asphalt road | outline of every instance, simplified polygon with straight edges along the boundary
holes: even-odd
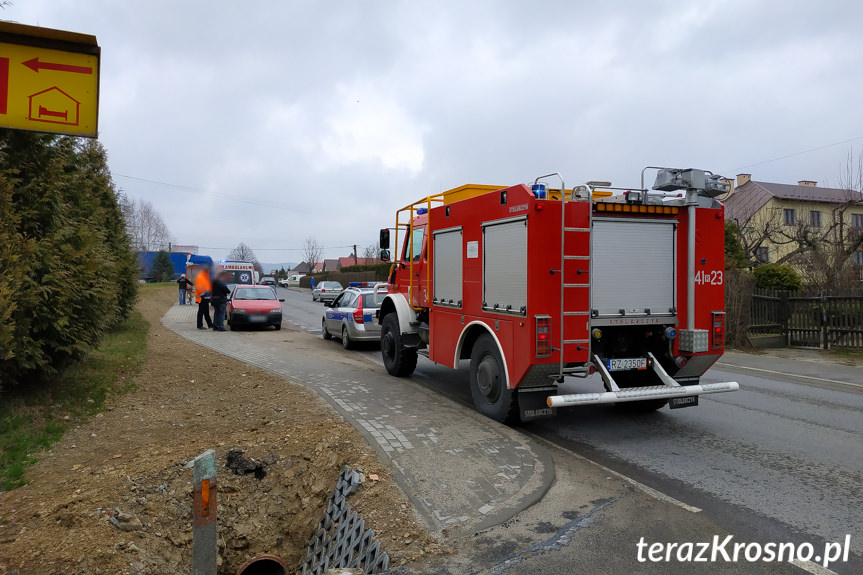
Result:
[[[840,572],[863,572],[863,394],[859,390],[795,383],[780,376],[756,377],[714,369],[705,376],[706,381],[739,381],[741,392],[702,397],[699,407],[671,411],[667,408],[648,415],[630,415],[610,405],[560,409],[556,418],[527,424],[522,429],[634,479],[704,513],[741,540],[768,542],[810,542],[819,546],[826,541],[844,541],[846,534],[851,536],[852,562],[835,568]],[[455,371],[420,358],[413,380],[456,401],[471,404],[466,369]],[[280,297],[284,297],[285,319],[313,333],[319,333],[323,305],[312,302],[310,293],[279,288]],[[598,379],[561,385],[564,392],[587,387],[602,388]],[[380,365],[380,351],[373,346],[355,352]],[[824,379],[830,379],[830,364],[824,364]]]

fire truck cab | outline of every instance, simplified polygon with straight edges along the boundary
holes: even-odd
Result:
[[[727,190],[716,175],[695,169],[644,168],[639,188],[613,188],[609,182],[589,182],[568,190],[559,174],[542,175],[529,185],[501,186],[465,185],[418,201],[397,211],[395,234],[396,257],[390,258],[390,229],[381,230],[380,244],[384,261],[393,260],[379,315],[383,361],[390,375],[404,377],[414,372],[419,354],[455,369],[461,360],[470,360],[470,387],[476,409],[491,418],[508,422],[552,416],[559,406],[620,402],[638,410],[655,410],[669,403],[673,408],[697,405],[699,395],[737,390],[737,382],[703,383],[699,378],[722,354],[724,347],[724,206],[714,198]],[[586,377],[598,371],[606,391],[559,395],[556,387],[568,377]],[[657,170],[653,189],[643,186],[647,169]],[[550,189],[545,180],[557,176],[561,188]],[[670,199],[667,191],[685,191]]]

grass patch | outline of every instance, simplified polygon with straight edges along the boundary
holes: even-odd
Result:
[[[60,439],[68,427],[81,424],[91,415],[102,411],[108,398],[134,390],[134,377],[139,372],[145,356],[148,325],[139,312],[135,309],[125,322],[103,336],[99,346],[58,376],[42,382],[24,382],[3,392],[3,399],[0,403],[0,491],[5,491],[25,484],[24,473],[27,468],[38,460],[37,455],[41,450],[49,448]]]
[[[833,348],[826,352],[838,358],[854,359],[859,360],[863,360],[863,351],[857,349],[837,348]]]

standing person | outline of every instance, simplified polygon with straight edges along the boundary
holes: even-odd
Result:
[[[214,309],[213,328],[216,331],[226,331],[224,324],[227,301],[231,291],[227,284],[228,274],[222,272],[212,283],[212,301]]]
[[[311,290],[314,291],[315,283],[315,279],[313,276],[310,280],[310,282]]]
[[[209,313],[209,309],[212,287],[208,269],[203,266],[196,276],[194,285],[196,294],[196,302],[198,303],[197,320],[197,329],[207,329],[212,327],[212,321]],[[207,328],[203,328],[203,320],[206,320]]]
[[[185,305],[187,289],[193,285],[193,283],[187,279],[186,275],[183,273],[177,281],[179,290],[179,305]]]

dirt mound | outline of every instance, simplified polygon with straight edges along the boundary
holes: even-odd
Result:
[[[393,567],[440,550],[418,524],[412,508],[365,440],[313,392],[271,374],[201,348],[162,327],[159,320],[172,301],[174,289],[145,291],[139,308],[150,323],[147,358],[135,392],[117,399],[105,412],[67,434],[29,470],[30,485],[0,495],[0,571],[3,575],[112,573],[189,573],[191,569],[192,470],[185,463],[208,448],[215,448],[218,459],[220,573],[232,573],[249,558],[266,552],[281,556],[292,569],[299,563],[344,465],[378,476],[378,481],[367,480],[349,502],[376,531]],[[109,520],[118,510],[140,520],[140,529],[130,519],[119,528]],[[235,449],[231,464],[240,474],[228,467],[228,453]]]

